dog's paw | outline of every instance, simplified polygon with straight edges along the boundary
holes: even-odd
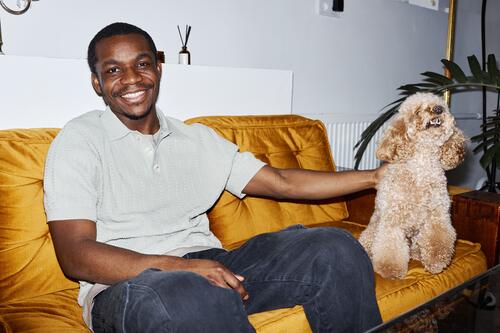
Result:
[[[450,246],[445,246],[439,247],[435,246],[425,250],[421,249],[422,255],[420,259],[425,269],[429,272],[433,274],[437,274],[441,272],[448,266],[452,259],[454,252],[454,248]]]
[[[425,257],[421,260],[424,267],[427,271],[433,274],[437,274],[443,271],[449,264],[453,255],[453,249],[447,249],[445,248],[438,251],[432,251],[430,255]]]
[[[383,278],[390,279],[400,279],[404,278],[407,272],[407,264],[403,263],[399,263],[394,261],[385,260],[380,262],[374,262],[373,265],[375,272],[382,276]]]
[[[424,266],[425,270],[433,274],[437,274],[442,272],[448,265],[448,263],[444,262],[432,262],[434,263],[430,263],[424,264]]]

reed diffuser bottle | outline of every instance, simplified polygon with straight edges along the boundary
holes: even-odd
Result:
[[[192,26],[186,25],[185,30],[184,39],[178,25],[177,26],[182,45],[181,51],[179,53],[178,63],[181,64],[186,65],[190,65],[191,63],[191,57],[190,53],[187,48],[187,44],[190,35],[191,27]]]

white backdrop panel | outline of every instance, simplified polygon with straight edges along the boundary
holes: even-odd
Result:
[[[291,71],[221,67],[167,65],[163,69],[163,74],[158,105],[167,115],[183,120],[191,117],[205,115],[283,114],[291,114],[293,76]],[[101,98],[96,95],[90,84],[90,73],[85,60],[14,56],[0,56],[0,128],[61,127],[69,120],[85,112],[95,109],[103,109],[104,105]]]

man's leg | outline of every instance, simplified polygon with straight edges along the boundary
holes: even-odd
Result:
[[[220,254],[214,259],[218,260],[235,273],[245,277],[244,285],[250,296],[249,300],[245,302],[245,308],[249,314],[278,308],[289,307],[299,304],[303,305],[307,317],[314,332],[362,332],[380,323],[381,319],[375,297],[373,273],[371,262],[361,245],[348,232],[335,228],[315,228],[305,229],[301,226],[294,226],[279,232],[260,235],[250,240],[240,248],[225,254]]]
[[[151,332],[159,333],[164,332],[255,332],[249,322],[240,297],[236,291],[215,286],[202,276],[189,272],[166,272],[153,269],[149,269],[132,279],[115,284],[98,295],[95,299],[92,315],[94,332],[140,332],[144,333]]]

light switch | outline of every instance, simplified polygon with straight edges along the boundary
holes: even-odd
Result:
[[[344,4],[343,6],[344,2],[343,0],[316,0],[317,13],[323,16],[340,17],[340,14],[343,10]],[[341,8],[342,9],[338,11],[334,11],[334,5],[336,9],[340,9]]]

